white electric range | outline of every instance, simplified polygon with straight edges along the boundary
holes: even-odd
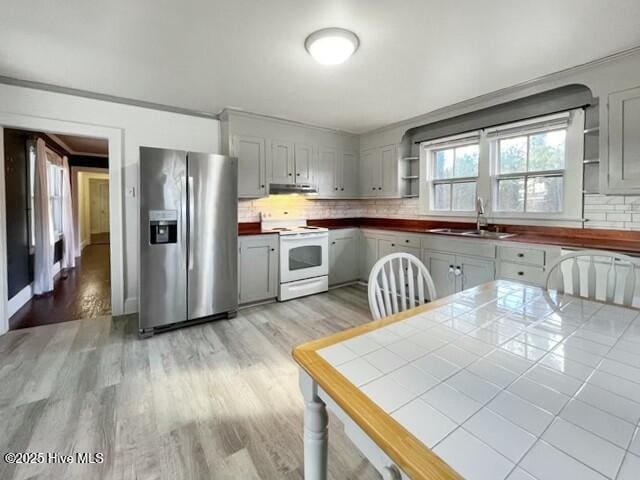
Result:
[[[279,281],[278,300],[282,301],[322,292],[328,291],[328,228],[308,226],[306,219],[292,218],[275,218],[269,217],[261,219],[261,229],[266,232],[277,232],[279,236]]]

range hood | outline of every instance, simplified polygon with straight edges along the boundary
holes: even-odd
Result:
[[[269,194],[275,195],[276,194],[305,194],[307,195],[318,194],[317,186],[312,184],[306,183],[291,184],[275,183],[269,183]]]

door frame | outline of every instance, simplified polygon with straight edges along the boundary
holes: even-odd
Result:
[[[74,224],[77,234],[76,237],[76,243],[74,247],[76,257],[82,256],[81,255],[83,248],[80,236],[81,228],[80,209],[78,193],[79,193],[79,173],[93,173],[110,175],[108,168],[79,166],[70,167],[71,175],[72,202],[73,204]],[[111,180],[109,177],[109,182],[111,185]]]
[[[124,315],[124,239],[123,178],[122,174],[124,153],[123,129],[113,127],[65,121],[55,119],[2,112],[0,116],[0,178],[0,336],[9,330],[8,307],[7,270],[6,209],[4,169],[4,134],[3,127],[71,135],[103,138],[108,140],[110,193],[110,224],[111,240],[110,245],[111,295],[112,315]]]

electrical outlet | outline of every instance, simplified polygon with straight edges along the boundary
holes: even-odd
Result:
[[[134,198],[135,196],[135,187],[127,187],[126,192],[126,196],[129,197]]]

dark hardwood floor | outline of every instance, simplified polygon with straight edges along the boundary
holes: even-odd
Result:
[[[91,234],[91,245],[102,244],[109,244],[110,242],[110,235],[109,231],[104,233],[99,233]]]
[[[74,269],[61,273],[56,277],[54,291],[50,294],[34,297],[10,318],[10,329],[12,330],[81,319],[93,318],[111,314],[110,252],[108,243],[90,245],[85,248]]]

